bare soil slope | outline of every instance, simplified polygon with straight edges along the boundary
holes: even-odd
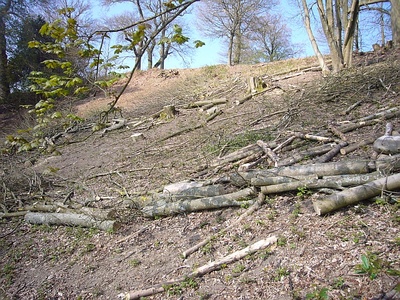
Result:
[[[386,109],[400,105],[400,54],[396,52],[379,57],[371,55],[357,58],[358,67],[337,76],[322,78],[318,71],[301,72],[302,68],[316,64],[314,59],[295,60],[252,66],[212,66],[190,70],[153,70],[137,73],[118,105],[128,122],[127,127],[102,134],[92,133],[90,124],[112,99],[99,97],[85,100],[72,106],[77,114],[87,118],[87,122],[58,142],[57,151],[47,155],[34,153],[2,156],[0,168],[1,189],[0,202],[3,212],[17,211],[28,205],[49,203],[70,206],[79,205],[114,210],[121,227],[113,233],[94,229],[26,224],[21,217],[0,218],[0,299],[117,299],[118,294],[143,289],[180,277],[203,265],[272,235],[279,237],[277,244],[193,281],[169,288],[167,292],[147,297],[155,299],[399,299],[400,251],[400,219],[398,198],[392,193],[389,198],[370,200],[323,217],[316,215],[312,207],[312,194],[306,190],[270,196],[264,205],[241,223],[184,260],[180,254],[203,239],[232,224],[247,208],[232,208],[184,214],[152,220],[142,217],[139,208],[150,201],[152,194],[167,184],[184,180],[212,178],[228,171],[209,168],[210,161],[259,140],[282,142],[296,132],[316,134],[330,125],[338,125]],[[228,100],[220,108],[222,113],[209,122],[206,112],[186,106],[192,102],[221,98]],[[350,142],[361,141],[384,132],[385,120],[381,122],[346,134]],[[262,77],[271,89],[237,105],[247,94],[247,78],[251,76]],[[367,145],[343,157],[339,155],[333,159],[370,159],[374,154],[371,145]],[[174,119],[148,118],[167,105],[174,105],[179,113]],[[135,142],[130,136],[135,133],[143,133],[145,139]],[[396,130],[400,131],[400,117],[390,119]],[[363,254],[369,263],[357,274]],[[360,100],[360,104],[346,114],[346,110]],[[2,133],[8,133],[13,127],[3,126]],[[310,141],[306,146],[318,144]]]

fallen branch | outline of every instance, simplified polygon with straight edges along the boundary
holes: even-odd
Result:
[[[244,180],[249,181],[253,178],[261,177],[282,176],[299,176],[306,175],[325,176],[332,175],[355,174],[363,174],[368,173],[372,170],[369,166],[369,161],[339,161],[341,162],[320,163],[304,165],[287,166],[263,170],[254,170],[246,172],[239,172],[239,174]]]
[[[332,142],[335,141],[331,138],[326,137],[322,136],[314,135],[310,134],[306,134],[298,132],[293,133],[293,135],[298,138],[309,140],[322,142],[325,143]]]
[[[300,188],[305,187],[309,189],[328,188],[339,189],[341,190],[345,187],[349,186],[353,186],[363,184],[377,179],[383,177],[378,171],[373,173],[366,174],[358,175],[360,174],[348,175],[325,176],[320,179],[308,179],[295,181],[273,185],[265,186],[261,187],[261,192],[265,194],[272,194],[298,190]]]
[[[240,206],[247,203],[251,203],[251,201],[242,201],[247,200],[254,195],[255,191],[253,188],[247,188],[233,193],[212,197],[207,197],[203,198],[172,202],[160,201],[156,202],[155,205],[149,205],[142,208],[142,212],[145,217],[165,216],[182,213],[186,213],[203,210],[235,206]]]
[[[373,144],[376,139],[379,136],[374,136],[374,137],[366,139],[356,143],[351,144],[348,146],[340,149],[340,153],[343,155],[345,155],[358,149],[364,146],[368,145]]]
[[[351,205],[359,202],[379,195],[385,191],[392,191],[400,189],[400,173],[393,175],[370,182],[356,187],[350,188],[341,192],[332,195],[326,196],[321,197],[313,203],[314,209],[318,215],[322,215],[339,209],[345,206]]]
[[[212,105],[225,104],[228,102],[226,98],[219,98],[221,99],[208,100],[198,101],[191,103],[186,106],[186,108],[194,108],[206,106]]]
[[[243,249],[230,254],[215,261],[209,263],[200,267],[196,270],[190,273],[175,280],[159,284],[145,290],[133,291],[123,294],[117,295],[121,299],[131,300],[134,299],[138,299],[156,294],[161,293],[167,290],[169,286],[183,282],[189,278],[193,278],[200,277],[206,274],[219,269],[224,265],[230,264],[243,258],[267,247],[277,242],[277,236],[272,236],[270,237],[259,241]]]
[[[101,136],[104,136],[105,133],[111,131],[121,128],[125,126],[127,121],[126,119],[113,119],[113,124],[110,126],[106,128],[102,131]]]
[[[341,142],[335,146],[328,152],[318,158],[316,161],[320,163],[328,162],[329,161],[338,154],[339,154],[341,149],[349,144],[346,142]]]

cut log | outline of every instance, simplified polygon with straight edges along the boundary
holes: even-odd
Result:
[[[282,143],[273,149],[272,151],[275,153],[279,151],[286,146],[291,144],[296,138],[295,136],[292,136],[286,140]]]
[[[345,155],[358,149],[364,146],[369,145],[374,143],[374,142],[377,138],[377,136],[371,138],[369,138],[359,142],[351,144],[348,146],[340,149],[340,153],[343,155]]]
[[[30,212],[25,215],[25,221],[32,224],[62,225],[67,226],[78,226],[82,227],[95,228],[106,231],[113,231],[118,230],[119,226],[117,222],[113,220],[100,221],[86,215],[81,214],[65,213],[38,213]]]
[[[22,208],[27,211],[34,212],[49,212],[54,213],[77,214],[81,214],[86,215],[97,220],[108,220],[112,219],[116,217],[116,211],[113,209],[102,209],[82,206],[73,208],[68,207],[67,205],[57,204],[49,205],[36,204]]]
[[[170,192],[164,188],[164,192],[161,194],[155,194],[152,198],[158,200],[156,201],[163,200],[169,202],[173,201],[182,200],[199,199],[197,198],[212,197],[222,195],[234,192],[231,187],[225,184],[211,184],[213,185],[199,186],[194,186],[183,189],[178,191]]]
[[[122,128],[123,127],[126,125],[127,121],[127,120],[122,118],[120,119],[113,119],[112,122],[111,126],[110,126],[106,128],[101,132],[101,136],[104,136],[105,133],[111,131]]]
[[[387,174],[400,171],[400,154],[395,154],[397,155],[390,155],[392,156],[387,155],[379,156],[379,158],[374,162],[375,164],[375,169],[382,172],[383,174]]]
[[[279,159],[278,157],[271,149],[268,145],[268,144],[260,140],[256,141],[257,145],[261,147],[266,155],[271,159],[274,164],[274,167],[278,167],[278,163]]]
[[[349,144],[346,142],[341,142],[332,148],[330,151],[319,157],[316,161],[320,163],[328,162],[329,161],[339,153],[340,153],[340,149],[341,149]]]
[[[373,114],[359,119],[357,120],[358,122],[367,121],[374,119],[381,118],[386,120],[396,116],[399,116],[400,114],[400,106],[396,107],[393,107],[389,109]]]
[[[294,132],[294,136],[298,138],[309,140],[324,142],[324,143],[333,142],[333,139],[331,138],[320,136],[309,134],[304,134],[299,132],[296,132],[295,134]]]
[[[347,138],[342,131],[341,131],[332,125],[329,125],[328,128],[332,133],[338,137],[343,141],[347,141]]]
[[[268,177],[258,176],[254,178],[251,178],[250,183],[253,186],[262,186],[275,185],[292,182],[307,181],[315,180],[319,177],[315,175],[305,175],[303,176],[275,176],[271,177],[271,176]]]
[[[226,98],[221,98],[219,99],[208,100],[198,101],[188,104],[187,108],[194,108],[206,106],[214,105],[225,104],[228,102]]]
[[[309,189],[328,188],[339,189],[343,189],[343,187],[353,186],[363,184],[377,179],[383,177],[378,171],[373,173],[358,175],[359,174],[352,175],[348,175],[326,176],[320,179],[308,179],[279,184],[274,185],[264,186],[261,188],[261,192],[265,194],[272,194],[285,192],[290,191],[295,191],[301,187],[305,187]]]
[[[366,200],[379,195],[384,191],[392,191],[400,189],[400,174],[395,174],[390,176],[373,181],[356,187],[350,188],[346,190],[332,195],[326,196],[321,197],[313,203],[314,208],[315,212],[319,215],[323,215],[349,205],[355,204],[363,200]]]
[[[244,180],[249,181],[253,178],[259,177],[288,176],[299,176],[306,175],[325,176],[332,175],[355,174],[363,174],[371,172],[368,161],[339,161],[341,162],[321,163],[304,165],[300,165],[281,167],[264,170],[254,170],[247,172],[239,172],[239,174]]]
[[[142,212],[145,217],[167,216],[182,213],[187,213],[196,211],[220,208],[236,206],[240,206],[244,204],[250,204],[255,202],[249,199],[255,195],[255,189],[251,188],[247,188],[242,190],[229,194],[212,197],[207,197],[198,199],[174,202],[169,203],[162,201],[157,202],[153,205],[149,205],[142,208]]]
[[[396,154],[400,153],[400,136],[382,136],[375,140],[374,144],[373,142],[373,147],[376,152],[386,154]]]
[[[345,133],[353,131],[359,128],[373,125],[380,122],[378,121],[380,120],[374,119],[376,120],[362,121],[356,123],[344,124],[337,129],[343,133]]]

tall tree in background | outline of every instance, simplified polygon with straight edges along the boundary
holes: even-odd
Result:
[[[392,39],[395,47],[399,48],[400,46],[400,1],[398,0],[391,0],[391,19],[392,35]]]
[[[38,4],[43,4],[47,2],[46,0],[0,0],[0,103],[4,103],[7,102],[10,92],[10,77],[9,58],[16,46],[16,41],[18,38],[18,29],[21,29],[25,19],[35,12],[34,11]]]
[[[198,19],[203,30],[208,36],[221,38],[227,41],[228,45],[227,58],[228,65],[234,65],[241,62],[241,55],[244,48],[244,43],[250,32],[252,21],[256,18],[266,14],[274,3],[274,1],[262,0],[203,0],[198,11]]]
[[[165,61],[173,52],[178,53],[184,50],[178,47],[183,44],[186,46],[189,44],[173,41],[173,37],[180,31],[181,33],[184,26],[181,21],[177,20],[171,25],[169,21],[174,12],[170,11],[166,1],[160,0],[102,0],[103,5],[110,5],[120,3],[133,3],[133,10],[111,18],[108,22],[114,28],[123,28],[127,25],[137,22],[144,22],[143,39],[137,43],[133,41],[132,35],[136,34],[134,28],[128,28],[120,32],[124,39],[131,44],[126,47],[132,50],[135,56],[137,69],[141,69],[143,56],[146,52],[147,58],[147,69],[155,67],[164,69],[165,65]],[[143,49],[147,41],[151,42]],[[155,33],[160,31],[156,38]],[[158,55],[155,53],[158,49]],[[158,61],[154,62],[155,58]]]
[[[352,66],[352,55],[355,35],[357,31],[357,23],[360,11],[360,7],[367,5],[384,2],[389,2],[389,0],[316,0],[317,8],[321,25],[328,45],[330,50],[330,56],[332,60],[332,72],[338,72],[343,68]],[[310,16],[314,2],[307,2],[307,0],[301,0],[303,11],[303,15],[304,21],[309,37],[324,73],[330,72],[329,71],[316,41],[311,27]],[[398,46],[399,42],[398,39],[400,27],[399,12],[400,0],[391,0],[391,15],[392,33],[394,44]]]
[[[12,70],[9,74],[9,81],[11,89],[14,93],[18,91],[25,92],[29,91],[29,82],[28,77],[31,71],[46,71],[42,62],[47,59],[54,58],[54,56],[47,54],[36,49],[32,49],[28,47],[28,43],[33,40],[44,42],[49,42],[53,40],[48,37],[44,37],[39,34],[39,30],[45,23],[44,19],[39,16],[35,18],[31,17],[24,19],[16,34],[15,44],[11,53],[10,54],[8,64],[9,69]]]
[[[291,31],[282,20],[280,15],[265,14],[255,18],[251,25],[248,43],[250,49],[244,52],[244,57],[243,62],[255,63],[264,62],[269,62],[286,59],[290,58],[297,54],[295,47],[291,42]]]

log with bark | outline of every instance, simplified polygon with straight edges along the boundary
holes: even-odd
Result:
[[[326,163],[319,163],[303,165],[286,166],[282,167],[267,169],[254,170],[246,172],[239,172],[238,175],[246,181],[249,182],[253,179],[251,178],[263,177],[288,176],[299,176],[306,175],[325,176],[332,175],[355,174],[363,174],[371,172],[374,169],[371,169],[369,161],[353,161],[349,160],[347,161],[334,162]]]
[[[255,193],[255,189],[250,187],[233,193],[212,197],[207,197],[198,199],[178,201],[174,202],[158,201],[152,205],[147,205],[142,208],[142,212],[145,217],[150,217],[167,216],[182,213],[187,213],[196,211],[220,208],[236,206],[249,205],[255,201],[251,200]]]
[[[393,127],[392,123],[387,123],[386,126],[385,134],[374,141],[373,146],[374,150],[379,153],[388,154],[396,154],[400,153],[400,136],[392,136]]]
[[[400,189],[400,173],[381,178],[365,184],[345,190],[344,191],[327,196],[322,196],[313,203],[314,208],[315,212],[319,215],[323,215],[349,205],[355,204],[363,200],[366,200],[382,194],[389,191],[394,191]]]
[[[210,105],[214,105],[225,104],[228,102],[226,98],[219,98],[221,99],[206,100],[198,101],[188,104],[186,108],[196,108],[206,106],[207,106],[209,109]]]
[[[377,179],[383,176],[378,172],[374,172],[366,174],[358,175],[360,174],[346,175],[324,176],[321,178],[315,179],[307,179],[294,181],[286,183],[264,186],[261,187],[261,192],[265,194],[270,194],[279,193],[298,190],[300,188],[305,187],[309,189],[330,188],[342,190],[345,187],[358,185],[366,183]]]
[[[76,226],[92,228],[97,228],[101,230],[108,231],[115,231],[119,228],[119,224],[114,220],[97,220],[89,216],[83,214],[67,213],[44,213],[30,212],[25,215],[25,221],[31,224],[42,224],[53,225]]]

